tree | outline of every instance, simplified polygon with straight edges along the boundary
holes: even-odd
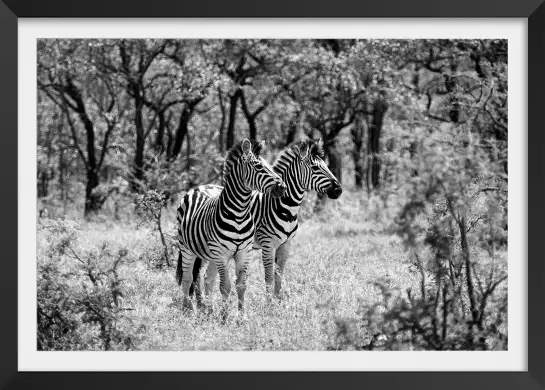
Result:
[[[123,39],[114,43],[116,56],[104,56],[101,67],[113,74],[119,75],[120,84],[133,101],[133,121],[135,132],[135,147],[132,171],[130,179],[131,187],[134,191],[138,191],[144,175],[144,162],[145,142],[157,118],[158,111],[145,123],[146,112],[145,107],[146,94],[153,84],[146,79],[147,73],[154,60],[165,51],[168,41],[164,40],[127,40]]]
[[[258,117],[279,97],[283,94],[289,93],[293,85],[308,74],[307,70],[299,68],[297,63],[293,61],[293,53],[289,41],[261,40],[235,41],[227,40],[218,43],[221,47],[216,50],[216,58],[215,62],[218,67],[227,78],[225,90],[229,90],[227,97],[229,103],[226,139],[226,147],[229,148],[234,144],[238,105],[240,100],[242,112],[248,125],[250,139],[258,139]]]
[[[45,198],[49,196],[49,187],[50,181],[55,177],[55,158],[54,154],[58,141],[63,125],[61,118],[63,114],[56,105],[50,100],[45,98],[43,93],[38,93],[38,105],[46,105],[47,109],[38,109],[38,126],[40,126],[38,133],[37,168],[37,194],[39,198]],[[45,117],[47,112],[50,117],[47,121]]]
[[[334,44],[331,50],[329,42],[325,47],[318,45],[309,47],[301,54],[306,56],[310,66],[314,71],[311,77],[304,78],[296,95],[304,113],[307,125],[307,133],[311,135],[316,131],[323,140],[325,155],[330,169],[340,182],[342,180],[342,164],[337,143],[337,137],[343,129],[350,127],[354,122],[357,115],[360,111],[364,91],[358,84],[359,82],[348,60],[347,53],[341,50],[344,44]],[[316,210],[321,210],[325,197],[319,194]]]
[[[154,183],[168,194],[198,183],[219,180],[222,157],[239,135],[248,133],[251,138],[268,137],[271,156],[303,134],[323,141],[327,164],[340,181],[352,167],[356,187],[383,194],[396,189],[399,180],[407,176],[398,160],[407,152],[414,160],[422,153],[425,136],[470,122],[473,132],[498,141],[487,148],[507,174],[507,42],[500,40],[201,40],[148,39],[144,40],[64,40],[40,42],[39,89],[39,190],[41,196],[59,188],[69,188],[69,182],[84,182],[88,192],[87,210],[98,208],[115,179],[129,179],[133,190],[141,191]],[[177,184],[169,183],[165,176],[176,176]],[[419,175],[419,168],[415,165],[409,174]]]
[[[95,64],[95,56],[97,52],[102,52],[102,42],[93,40],[41,40],[39,44],[40,55],[38,59],[38,86],[62,111],[70,130],[74,147],[77,151],[86,171],[85,216],[100,209],[109,194],[97,191],[100,182],[99,177],[108,149],[108,144],[112,133],[118,124],[125,109],[116,98],[116,91],[110,75],[99,70]],[[97,150],[97,138],[102,139],[101,149]],[[85,136],[83,140],[79,137],[82,130]]]
[[[172,137],[174,140],[172,144],[172,148],[167,150],[169,159],[176,159],[181,150],[184,139],[188,134],[190,120],[194,114],[197,107],[208,95],[215,82],[215,78],[213,70],[208,62],[204,50],[202,50],[202,42],[187,42],[181,43],[177,40],[167,54],[167,56],[173,63],[176,66],[172,68],[176,72],[175,85],[175,95],[178,100],[172,100],[173,104],[180,104],[182,105],[175,131]]]
[[[498,151],[505,173],[507,173],[507,48],[507,40],[421,40],[403,42],[402,56],[398,56],[398,69],[409,70],[413,73],[410,82],[405,84],[423,102],[425,109],[421,111],[423,120],[433,120],[444,123],[457,124],[472,122],[474,131],[497,140]]]

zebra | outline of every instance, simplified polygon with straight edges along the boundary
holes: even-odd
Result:
[[[274,197],[279,197],[285,194],[286,186],[281,178],[260,155],[265,141],[259,143],[245,139],[228,150],[223,169],[223,187],[221,191],[216,191],[215,186],[207,185],[189,190],[183,197],[177,210],[179,253],[176,275],[177,283],[182,286],[183,296],[183,305],[185,309],[194,310],[190,300],[189,291],[192,282],[191,271],[197,256],[214,264],[220,275],[220,289],[225,303],[232,288],[227,267],[228,260],[234,256],[236,264],[236,288],[238,296],[238,307],[242,311],[246,286],[246,274],[254,232],[254,224],[250,211],[252,190],[257,190]],[[226,304],[222,309],[224,320],[226,313]]]
[[[307,139],[293,144],[282,151],[274,163],[273,168],[282,178],[288,187],[285,197],[277,198],[256,191],[252,192],[251,213],[256,227],[254,241],[255,246],[262,249],[262,261],[264,265],[266,288],[269,293],[274,289],[275,296],[280,296],[283,272],[289,255],[290,243],[298,228],[298,222],[297,213],[307,191],[314,190],[320,193],[325,193],[331,199],[338,199],[342,192],[342,188],[338,180],[328,168],[323,159],[324,155],[322,139],[317,142]],[[209,295],[217,275],[217,270],[211,262],[206,272],[205,281],[205,294]],[[200,289],[200,269],[202,265],[201,259],[197,257],[193,271],[193,282],[190,294],[194,287]],[[221,187],[217,186],[216,191],[220,191]]]

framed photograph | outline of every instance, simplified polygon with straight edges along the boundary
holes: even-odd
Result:
[[[255,6],[244,0],[230,7],[210,2],[189,5],[162,0],[151,9],[147,4],[82,4],[4,0],[0,7],[3,33],[2,105],[5,131],[4,178],[5,247],[9,250],[2,282],[6,339],[1,383],[8,389],[49,384],[68,389],[76,381],[84,386],[217,385],[227,380],[307,383],[312,386],[359,383],[394,388],[401,381],[418,388],[488,386],[538,388],[545,387],[542,304],[544,270],[537,253],[529,253],[527,221],[541,222],[541,153],[529,153],[528,145],[539,145],[536,114],[542,105],[544,35],[539,23],[545,16],[545,8],[538,0],[506,5],[483,1],[442,6],[424,0],[403,4],[340,4],[333,8],[300,3]],[[529,219],[526,198],[534,198]]]

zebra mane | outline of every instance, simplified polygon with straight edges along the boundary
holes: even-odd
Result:
[[[223,185],[225,185],[225,180],[229,175],[231,171],[232,167],[238,160],[242,155],[242,141],[235,144],[227,153],[224,163],[223,168]],[[262,144],[254,140],[250,140],[252,148],[251,149],[254,156],[259,157],[262,151]]]
[[[323,148],[318,145],[318,142],[311,139],[304,139],[306,140],[299,141],[291,144],[289,147],[292,150],[294,150],[294,146],[298,147],[300,151],[302,151],[309,147],[309,152],[312,157],[319,157],[323,159],[325,154]]]
[[[310,156],[315,157],[320,157],[322,160],[324,157],[324,152],[323,148],[318,145],[318,142],[310,139],[306,139],[301,141],[295,142],[291,144],[287,147],[282,150],[275,160],[272,166],[276,171],[281,172],[288,169],[294,159],[299,153],[297,150],[302,151],[306,150],[307,147],[309,147],[309,152]]]

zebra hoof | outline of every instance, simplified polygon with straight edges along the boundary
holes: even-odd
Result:
[[[279,291],[275,291],[274,296],[274,297],[277,301],[281,301],[284,300],[285,296],[285,294],[283,292]]]
[[[198,298],[197,297],[196,302],[197,309],[201,309],[206,307],[206,305],[203,300],[202,298]]]
[[[194,310],[193,306],[191,302],[187,300],[184,300],[182,304],[182,312],[186,313],[190,313],[194,311]]]
[[[213,313],[213,308],[211,304],[206,304],[203,302],[197,302],[197,309],[205,314],[207,314],[208,315]]]

